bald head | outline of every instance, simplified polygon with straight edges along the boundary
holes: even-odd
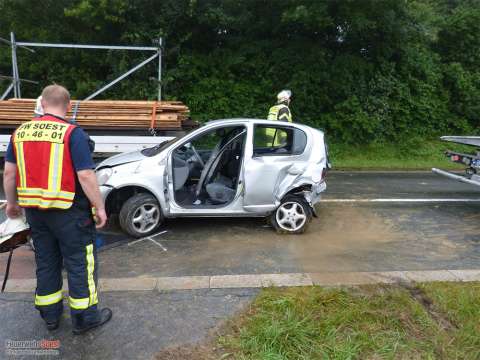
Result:
[[[70,95],[67,89],[62,86],[54,84],[49,86],[45,87],[42,93],[42,98],[41,102],[45,113],[50,113],[58,116],[65,117],[70,105]]]

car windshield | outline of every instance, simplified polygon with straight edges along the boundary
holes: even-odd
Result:
[[[145,156],[150,157],[154,156],[158,154],[170,145],[175,143],[179,140],[183,138],[184,137],[178,137],[163,142],[159,144],[149,148],[144,149],[140,152]]]
[[[140,152],[145,156],[150,157],[157,155],[167,147],[177,142],[182,139],[193,131],[197,129],[195,128],[188,131],[182,136],[176,137],[172,139],[163,142],[159,144],[149,148],[144,149]]]

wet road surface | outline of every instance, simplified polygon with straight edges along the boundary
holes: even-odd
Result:
[[[102,293],[100,300],[103,306],[111,307],[114,312],[112,320],[100,328],[81,336],[72,336],[68,307],[66,307],[59,329],[49,332],[35,310],[31,294],[3,294],[0,300],[0,320],[3,325],[0,329],[0,337],[2,341],[0,348],[0,358],[23,359],[38,358],[35,356],[7,356],[7,340],[21,340],[26,341],[47,339],[60,341],[59,355],[37,357],[44,359],[91,360],[106,359],[153,359],[155,354],[165,347],[202,342],[208,333],[212,333],[222,320],[230,317],[246,307],[253,297],[258,293],[258,289],[236,289],[218,290],[197,290],[160,293],[148,291],[142,292],[126,292]]]
[[[169,276],[362,271],[463,269],[480,269],[480,202],[430,202],[414,203],[393,201],[384,203],[354,202],[336,202],[344,199],[480,199],[480,191],[471,186],[455,182],[427,173],[330,173],[325,198],[331,202],[322,202],[317,209],[319,217],[313,220],[305,234],[298,236],[277,235],[266,223],[264,219],[170,219],[159,229],[162,233],[151,240],[136,242],[120,232],[114,224],[99,235],[106,244],[99,253],[101,278],[115,278],[142,276]],[[76,337],[72,335],[67,310],[59,330],[48,333],[33,306],[32,293],[8,293],[0,295],[0,338],[6,340],[60,340],[60,359],[140,359],[151,358],[161,349],[178,345],[183,346],[200,342],[225,318],[229,318],[246,306],[257,293],[258,289],[203,289],[161,292],[155,291],[100,292],[101,306],[110,306],[114,311],[114,319],[104,327],[84,336]],[[34,278],[34,253],[26,247],[15,251],[11,274],[11,278]],[[4,268],[7,257],[3,253],[0,257],[0,273]],[[4,348],[0,350],[0,358],[5,355]]]
[[[441,198],[480,198],[480,187],[477,187],[451,180],[429,172],[332,172],[327,175],[327,190],[325,194],[325,199],[336,198],[408,198],[428,199]]]
[[[470,269],[480,268],[480,202],[463,203],[462,199],[480,199],[480,189],[424,172],[401,173],[361,172],[332,172],[328,178],[328,187],[324,198],[332,202],[341,199],[461,199],[451,203],[405,203],[396,201],[385,203],[349,203],[323,202],[317,208],[319,217],[314,219],[304,235],[278,235],[269,227],[264,219],[170,219],[158,230],[164,232],[150,241],[133,242],[114,225],[100,235],[107,245],[100,253],[101,277],[213,275],[308,272]],[[17,250],[12,268],[12,277],[34,278],[33,253],[27,249]],[[3,267],[5,255],[0,256],[0,272]]]

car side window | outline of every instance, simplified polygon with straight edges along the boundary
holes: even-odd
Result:
[[[276,127],[264,125],[257,125],[254,129],[254,147],[253,152],[255,157],[262,156],[280,156],[297,155],[302,154],[305,149],[307,141],[307,136],[302,130],[290,127],[284,127],[280,126]]]

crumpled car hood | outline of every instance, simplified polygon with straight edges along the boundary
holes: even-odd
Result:
[[[136,152],[132,152],[121,154],[116,155],[109,158],[108,158],[100,163],[97,167],[98,168],[107,167],[111,167],[120,165],[128,163],[135,162],[142,160],[146,158],[141,152],[142,151],[134,151]]]

